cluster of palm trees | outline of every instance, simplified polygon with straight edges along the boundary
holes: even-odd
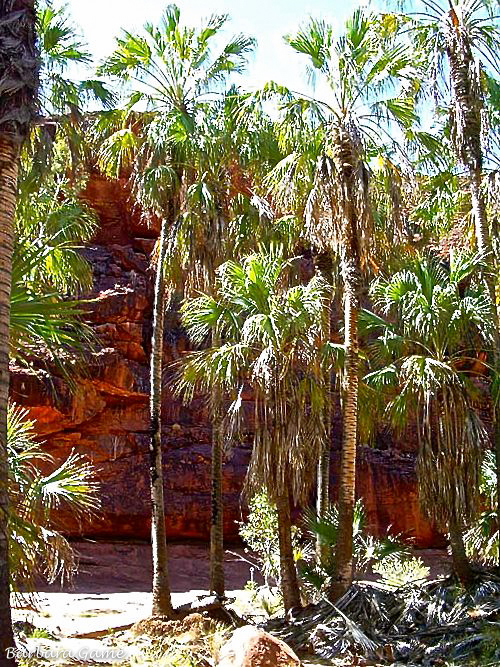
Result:
[[[126,176],[144,216],[161,220],[161,233],[153,258],[156,271],[151,363],[150,458],[153,561],[153,614],[173,614],[168,581],[161,452],[162,349],[165,308],[182,298],[181,318],[195,348],[175,369],[174,390],[188,403],[199,390],[207,396],[212,423],[211,589],[224,595],[222,497],[223,458],[233,442],[252,431],[253,447],[246,493],[265,489],[278,508],[282,593],[286,610],[300,604],[290,533],[290,504],[307,502],[316,479],[318,515],[328,509],[332,400],[338,390],[343,410],[343,435],[338,494],[339,528],[329,595],[334,599],[350,585],[353,575],[352,536],[356,481],[356,449],[369,421],[363,413],[368,403],[401,429],[408,419],[416,420],[420,441],[418,468],[423,510],[449,532],[456,572],[465,583],[471,575],[463,550],[462,530],[476,513],[482,450],[488,438],[478,416],[478,383],[474,380],[472,359],[480,359],[481,375],[495,377],[499,334],[495,300],[496,256],[492,237],[499,112],[496,54],[499,38],[489,0],[421,0],[413,11],[378,13],[357,9],[338,36],[327,22],[311,19],[285,40],[305,61],[315,92],[304,96],[272,81],[256,93],[244,92],[234,84],[256,42],[242,34],[226,42],[221,34],[228,17],[214,15],[196,28],[183,25],[178,7],[169,4],[158,25],[147,24],[137,33],[124,32],[94,78],[76,83],[64,75],[69,60],[85,64],[90,58],[61,11],[39,6],[37,21],[33,0],[0,0],[0,243],[1,425],[5,433],[8,385],[9,325],[11,346],[29,356],[30,340],[43,340],[56,359],[60,350],[87,346],[89,333],[78,321],[77,291],[88,284],[87,268],[75,247],[91,236],[94,220],[78,199],[79,186],[89,164],[111,177]],[[0,623],[8,625],[6,448],[2,435],[0,453]],[[456,228],[472,233],[477,254],[445,256],[442,239]],[[103,104],[102,112],[82,113],[89,96]],[[252,395],[254,410],[249,427],[244,397]],[[11,263],[25,276],[24,289]]]

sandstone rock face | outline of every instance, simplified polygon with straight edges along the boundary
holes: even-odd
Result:
[[[98,517],[77,518],[61,510],[59,518],[63,528],[70,536],[147,539],[149,535],[148,418],[149,365],[153,278],[149,270],[149,256],[158,232],[157,223],[147,226],[133,206],[123,183],[92,176],[85,195],[99,215],[100,223],[95,239],[84,252],[93,269],[94,287],[88,306],[88,318],[99,337],[100,347],[81,367],[74,391],[54,368],[49,372],[43,367],[28,370],[11,367],[11,396],[15,402],[28,407],[47,450],[58,459],[65,457],[73,450],[86,455],[97,468],[102,494],[102,509]],[[168,537],[172,540],[208,539],[210,520],[210,425],[203,399],[199,399],[187,408],[175,400],[168,388],[169,364],[180,357],[188,346],[175,315],[168,313],[166,322],[165,347],[166,384],[162,406],[166,516]],[[439,537],[418,510],[411,439],[396,445],[384,436],[380,445],[394,447],[391,452],[362,447],[358,463],[358,492],[364,499],[369,527],[376,534],[384,534],[388,526],[411,537],[421,546],[435,545]],[[237,445],[224,467],[225,539],[236,540],[244,507],[241,492],[251,446]],[[337,487],[341,422],[337,409],[333,427],[331,487],[334,495]]]
[[[300,667],[300,660],[288,645],[257,627],[248,625],[235,630],[227,643],[221,649],[217,667]]]

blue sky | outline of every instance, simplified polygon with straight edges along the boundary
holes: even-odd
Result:
[[[228,37],[235,33],[243,32],[258,38],[257,52],[252,58],[247,72],[241,79],[243,85],[248,88],[258,87],[267,81],[274,80],[296,90],[304,90],[307,84],[304,76],[305,59],[298,56],[283,42],[283,35],[294,30],[310,16],[326,19],[339,29],[354,7],[361,3],[351,0],[177,0],[183,21],[191,25],[197,25],[202,17],[215,13],[228,13],[231,18],[226,31]],[[74,21],[80,28],[97,62],[113,51],[114,39],[122,27],[132,31],[138,30],[147,21],[155,22],[168,2],[164,0],[69,0],[68,4]]]

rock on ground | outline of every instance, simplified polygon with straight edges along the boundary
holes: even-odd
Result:
[[[299,667],[301,663],[299,659],[288,645],[264,631],[254,626],[247,625],[234,631],[230,639],[220,650],[217,667]]]

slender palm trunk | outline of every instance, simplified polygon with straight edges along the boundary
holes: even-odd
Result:
[[[356,469],[358,398],[358,369],[359,363],[358,340],[358,328],[359,302],[357,294],[357,288],[345,285],[345,349],[343,434],[339,496],[339,524],[335,555],[335,564],[336,580],[332,588],[331,595],[336,598],[345,592],[352,582],[353,572],[353,523],[355,499]]]
[[[222,475],[223,461],[223,454],[222,437],[218,412],[216,407],[214,416],[212,442],[211,490],[211,521],[210,544],[210,583],[211,591],[222,597],[225,593],[224,568],[223,523]]]
[[[317,471],[317,483],[316,512],[318,517],[323,517],[328,510],[330,501],[329,488],[330,475],[331,427],[332,412],[331,371],[327,370],[324,380],[327,393],[324,412],[324,438],[319,457]],[[328,285],[332,286],[332,263],[329,251],[316,254],[314,258],[316,269]],[[321,563],[328,558],[328,547],[318,534],[316,542],[316,554]],[[331,298],[325,316],[323,340],[329,341],[331,337]]]
[[[497,273],[495,258],[489,232],[485,203],[481,191],[481,182],[483,158],[481,143],[481,133],[483,100],[472,79],[475,63],[470,43],[461,38],[462,34],[457,24],[455,10],[451,9],[454,15],[449,30],[447,51],[450,65],[450,78],[456,106],[460,111],[460,116],[455,119],[456,124],[461,126],[461,136],[456,146],[457,156],[467,169],[475,227],[477,249],[486,259],[489,269],[485,279],[495,311],[496,318],[494,360],[494,372],[498,372],[500,359],[500,305],[496,304],[495,284]],[[497,527],[500,532],[500,426],[497,409],[493,408],[497,485]],[[500,568],[500,555],[498,564]]]
[[[36,17],[34,0],[0,0],[0,80],[5,83],[0,100],[0,334],[1,338],[0,353],[0,667],[13,667],[17,662],[7,651],[14,648],[11,618],[8,529],[9,510],[7,436],[7,409],[9,386],[9,335],[12,256],[14,241],[14,220],[16,203],[20,148],[29,131],[34,114],[38,83],[38,63],[36,43]]]
[[[211,517],[210,540],[210,588],[212,592],[221,597],[225,596],[224,559],[223,514],[222,479],[223,475],[223,442],[221,410],[221,392],[215,386],[212,390],[212,441],[211,464]],[[212,332],[212,346],[217,347],[220,343],[217,334]]]
[[[450,522],[449,528],[450,544],[452,554],[453,568],[455,573],[461,582],[466,587],[470,585],[473,579],[473,574],[466,553],[462,531],[456,522]]]
[[[360,288],[360,253],[356,213],[354,209],[354,195],[352,191],[350,174],[346,174],[345,188],[346,215],[344,226],[342,256],[342,270],[344,286],[344,309],[345,347],[343,407],[343,434],[339,494],[339,524],[334,562],[336,577],[332,584],[329,594],[332,599],[336,599],[346,591],[352,583],[353,573],[353,524],[355,500],[358,408],[358,384],[359,362],[358,327],[360,304],[359,292]]]
[[[500,422],[499,413],[500,411],[498,407],[494,408],[494,430],[495,446],[496,466],[497,488],[497,524],[498,538],[500,541]],[[497,563],[497,569],[500,569],[500,548],[499,550],[499,555]],[[499,351],[497,347],[497,360]],[[497,369],[498,367],[498,359],[497,361]]]
[[[486,281],[495,312],[496,320],[496,332],[494,354],[494,367],[499,373],[500,359],[500,304],[496,305],[495,278],[497,274],[492,244],[490,238],[484,199],[481,192],[481,169],[469,169],[469,178],[473,215],[474,213],[476,239],[478,251],[487,258],[490,271],[486,277]],[[497,528],[500,532],[500,423],[498,407],[493,406],[494,437],[496,461],[497,489]],[[497,565],[500,567],[500,555]]]
[[[298,584],[297,572],[294,560],[291,533],[291,524],[290,503],[288,493],[287,492],[278,496],[276,502],[278,518],[279,549],[280,553],[280,572],[281,586],[285,610],[287,612],[292,608],[301,606],[299,585]]]
[[[481,193],[481,169],[469,169],[469,180],[472,206],[472,210],[474,215],[476,239],[478,251],[482,254],[487,257],[488,261],[492,261],[492,249],[487,220],[486,209],[484,199]]]
[[[8,509],[9,505],[8,486],[7,425],[7,409],[9,386],[9,331],[10,309],[11,274],[13,246],[13,224],[16,204],[18,167],[18,147],[13,143],[0,137],[0,339],[1,343],[0,348],[0,667],[14,666],[16,660],[8,658],[7,649],[14,647],[11,617],[8,534]]]
[[[324,441],[322,445],[317,468],[317,489],[316,510],[318,517],[323,517],[327,511],[329,506],[329,485],[330,463],[331,429],[331,421],[332,407],[330,401],[325,408],[325,427],[324,425],[325,432]],[[317,549],[318,553],[322,553],[322,541],[318,536]]]
[[[155,285],[150,380],[151,384],[150,403],[150,485],[152,509],[151,529],[152,545],[153,574],[152,591],[152,614],[169,616],[173,615],[168,573],[168,563],[165,522],[163,486],[161,431],[162,373],[165,298],[164,265],[166,250],[167,222],[165,218],[162,222],[159,244],[159,252]]]

